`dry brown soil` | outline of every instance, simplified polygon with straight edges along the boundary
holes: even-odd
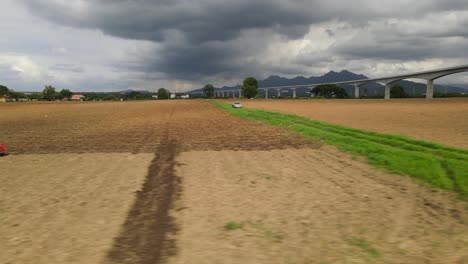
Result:
[[[436,99],[432,100],[418,99],[365,100],[244,100],[243,104],[248,107],[291,113],[330,123],[344,125],[360,129],[373,130],[378,132],[407,135],[413,138],[437,142],[456,147],[468,148],[468,98],[453,98],[449,99]]]
[[[398,263],[461,263],[467,260],[468,237],[467,230],[468,209],[466,202],[457,200],[455,195],[431,189],[408,178],[379,171],[332,148],[308,141],[284,130],[230,116],[207,101],[159,101],[151,102],[0,104],[0,141],[8,144],[11,155],[0,159],[0,263],[137,263],[312,263],[326,261],[337,263],[393,262]],[[222,226],[229,221],[243,223],[241,230],[225,231]]]
[[[0,263],[23,264],[50,263],[99,263],[111,248],[114,239],[119,233],[123,220],[132,206],[136,190],[140,189],[146,175],[146,171],[153,158],[153,154],[110,153],[68,154],[43,154],[11,155],[0,159]]]
[[[264,125],[233,118],[208,102],[198,101],[158,102],[65,103],[24,103],[0,105],[0,143],[7,143],[10,155],[0,158],[0,178],[1,182],[0,203],[0,263],[96,263],[100,261],[115,263],[158,263],[163,257],[174,253],[175,245],[170,239],[166,239],[167,232],[177,230],[168,214],[173,201],[181,190],[180,182],[174,173],[176,155],[185,150],[219,150],[224,149],[241,150],[294,148],[317,145],[285,131]]]
[[[114,152],[153,153],[158,146],[166,143],[160,141],[167,133],[172,140],[179,141],[178,147],[182,149],[272,149],[280,147],[301,146],[306,142],[290,134],[283,130],[273,129],[267,126],[233,118],[208,102],[196,101],[167,101],[149,102],[140,102],[67,103],[0,104],[0,141],[8,142],[9,152],[13,154],[40,153],[67,153]]]
[[[180,227],[180,232],[175,236],[179,249],[178,255],[170,259],[169,263],[316,263],[468,263],[468,216],[465,202],[454,200],[452,196],[418,184],[406,177],[377,171],[364,163],[353,159],[333,148],[325,146],[319,149],[297,149],[262,151],[195,151],[182,153],[177,160],[181,165],[177,170],[177,175],[182,178],[183,192],[172,213]],[[242,225],[239,230],[226,230],[223,226],[232,220]],[[206,166],[197,166],[203,160]]]

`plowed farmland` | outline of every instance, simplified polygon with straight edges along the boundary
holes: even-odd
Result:
[[[335,124],[343,125],[359,129],[363,129],[386,133],[406,135],[413,138],[437,142],[460,148],[468,148],[468,98],[454,98],[450,99],[438,99],[434,100],[416,99],[369,100],[244,100],[244,105],[248,107],[295,114],[310,118]]]
[[[9,143],[9,152],[13,154],[44,153],[63,153],[118,152],[153,153],[159,145],[166,144],[168,140],[177,141],[179,149],[272,149],[293,146],[303,146],[306,141],[294,136],[289,135],[286,131],[275,130],[267,126],[235,119],[208,103],[192,102],[171,102],[167,101],[155,103],[142,102],[130,103],[125,102],[113,103],[75,103],[67,104],[53,103],[31,104],[10,104],[0,105],[1,109],[0,123],[2,129],[1,140]]]
[[[468,261],[468,209],[466,201],[458,199],[455,194],[435,189],[403,175],[395,175],[372,167],[363,160],[357,159],[336,149],[303,138],[286,130],[231,116],[208,101],[153,101],[147,102],[1,104],[0,109],[0,142],[7,143],[10,155],[0,158],[0,263],[138,263],[368,263],[463,263]]]

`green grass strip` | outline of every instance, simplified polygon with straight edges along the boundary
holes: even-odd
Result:
[[[431,142],[416,140],[400,135],[394,135],[356,129],[325,123],[294,115],[247,108],[235,109],[225,103],[217,102],[214,104],[235,116],[265,123],[276,126],[288,127],[290,131],[298,133],[313,140],[319,140],[343,150],[365,157],[373,165],[393,172],[410,176],[424,181],[436,187],[454,191],[464,196],[468,195],[468,150],[454,148]]]

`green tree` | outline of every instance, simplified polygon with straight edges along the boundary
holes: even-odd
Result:
[[[319,85],[313,88],[311,92],[316,96],[322,96],[326,98],[333,98],[331,97],[340,98],[344,98],[348,97],[348,95],[345,89],[336,85],[332,84],[325,84],[323,85]]]
[[[39,100],[43,98],[43,97],[41,93],[34,93],[27,95],[27,98],[31,100]]]
[[[58,97],[58,93],[57,93],[55,88],[54,87],[50,85],[46,85],[42,93],[44,99],[51,101],[55,100]]]
[[[242,92],[243,96],[250,99],[250,98],[254,98],[258,93],[258,81],[253,77],[247,77],[243,82],[242,88]]]
[[[9,94],[12,98],[17,99],[23,98],[26,99],[29,97],[27,96],[26,95],[26,94],[18,92],[15,92],[10,90]]]
[[[168,90],[164,88],[159,88],[157,93],[158,97],[158,99],[169,99],[170,94]]]
[[[125,99],[130,100],[143,100],[150,99],[152,98],[150,93],[143,92],[139,91],[131,91],[131,92],[126,94],[124,97]],[[166,99],[168,98],[164,98],[162,99]]]
[[[210,84],[206,84],[203,88],[203,92],[206,97],[210,98],[214,97],[214,86]]]
[[[4,96],[9,94],[10,90],[8,89],[9,88],[3,85],[0,85],[0,96]]]
[[[114,94],[105,94],[104,96],[100,97],[99,97],[93,100],[113,101],[116,101],[120,99],[119,97],[118,97]]]
[[[407,98],[408,96],[408,94],[407,94],[402,86],[397,84],[392,87],[390,91],[390,96],[393,98]]]
[[[59,93],[59,97],[62,99],[66,98],[70,98],[71,97],[73,93],[70,90],[66,89],[62,89]]]

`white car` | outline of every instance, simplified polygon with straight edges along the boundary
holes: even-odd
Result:
[[[242,108],[242,106],[240,102],[234,102],[233,104],[232,102],[232,107],[235,108]]]

